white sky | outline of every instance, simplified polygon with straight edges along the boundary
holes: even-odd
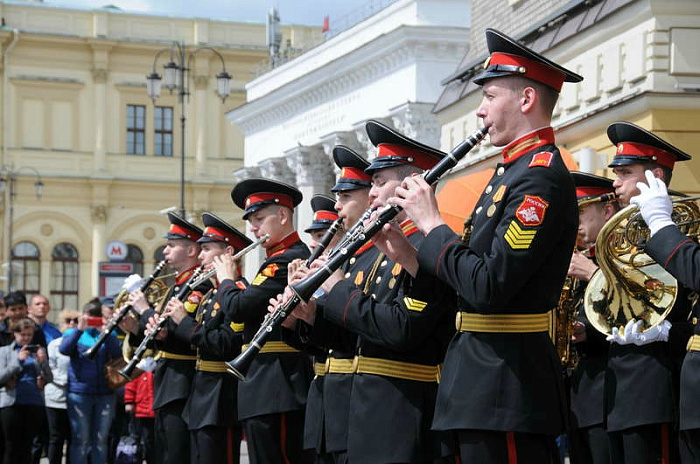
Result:
[[[108,5],[114,5],[126,11],[162,15],[168,15],[190,17],[202,17],[221,20],[238,21],[247,21],[259,23],[265,23],[267,12],[272,5],[278,8],[282,24],[322,25],[324,16],[328,15],[332,24],[334,20],[348,14],[356,14],[358,10],[372,3],[379,4],[382,0],[44,0],[44,5],[51,5],[84,9],[96,9]]]

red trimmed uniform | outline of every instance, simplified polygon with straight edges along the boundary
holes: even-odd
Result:
[[[233,323],[227,319],[216,298],[217,289],[212,289],[204,297],[197,310],[195,319],[185,318],[174,332],[175,336],[197,347],[197,364],[189,398],[183,412],[183,418],[187,421],[191,439],[191,463],[231,464],[240,462],[241,427],[237,417],[237,402],[238,380],[226,372],[224,363],[239,354],[243,343],[242,325]],[[240,279],[235,282],[238,287],[244,289],[246,285],[245,279]]]
[[[270,338],[266,346],[273,351],[261,351],[252,364],[248,372],[246,381],[240,383],[238,389],[238,417],[244,424],[251,463],[302,463],[312,461],[302,449],[304,406],[312,374],[310,362],[307,356],[282,343],[278,328]],[[246,344],[253,338],[268,311],[269,300],[282,292],[287,284],[287,266],[292,260],[309,258],[309,250],[294,231],[278,245],[267,250],[267,258],[262,264],[256,276],[247,288],[241,289],[231,280],[221,281],[217,294],[218,303],[231,321],[245,324],[243,337]]]
[[[555,146],[552,128],[545,128],[518,139],[503,149],[504,162],[499,163],[493,177],[478,201],[473,216],[473,228],[468,246],[446,226],[435,228],[425,239],[418,250],[419,271],[411,296],[421,299],[435,291],[428,285],[434,276],[447,283],[459,295],[459,308],[466,321],[450,343],[443,366],[433,425],[436,430],[459,430],[462,463],[487,462],[549,462],[554,438],[564,429],[564,394],[559,360],[546,329],[541,330],[539,322],[532,329],[512,321],[520,319],[540,321],[558,302],[577,234],[578,212],[573,180]],[[522,449],[532,445],[532,454]]]
[[[331,292],[317,302],[317,313],[314,331],[336,330],[329,323],[356,334],[357,340],[349,408],[347,448],[349,463],[430,462],[453,453],[452,443],[444,435],[430,430],[437,390],[438,368],[449,340],[454,332],[451,313],[445,310],[445,304],[438,287],[432,286],[432,293],[423,299],[407,298],[406,289],[411,280],[400,265],[379,254],[370,267],[362,271],[370,285],[366,292],[355,284],[355,280],[348,278],[336,284]],[[411,222],[402,224],[405,233],[413,246],[419,246],[424,237]],[[326,392],[332,389],[326,384]]]
[[[700,308],[696,302],[692,308],[691,322],[693,326],[692,337],[686,346],[688,350],[683,359],[680,375],[680,404],[679,408],[680,424],[680,447],[681,459],[683,463],[700,463],[700,408],[695,400],[700,387],[700,347],[697,342],[700,332],[700,327],[697,323],[700,312]],[[694,241],[685,236],[677,227],[667,226],[656,233],[646,244],[645,251],[658,263],[674,276],[680,284],[696,292],[700,289],[700,246]],[[672,330],[683,322],[673,322]],[[677,299],[684,299],[684,295],[680,294]],[[673,331],[668,339],[671,343]],[[678,337],[680,344],[683,337]],[[671,314],[675,312],[675,307]]]
[[[154,347],[161,355],[154,373],[154,399],[153,408],[156,412],[155,423],[155,437],[158,449],[164,450],[163,463],[188,463],[190,454],[188,425],[182,417],[182,413],[190,392],[190,385],[195,373],[196,352],[190,344],[179,339],[172,334],[177,327],[172,320],[168,320],[165,326],[169,335],[163,340],[155,340]],[[194,319],[197,306],[201,302],[203,295],[211,289],[211,282],[205,282],[194,290],[184,303],[190,317]],[[192,275],[194,268],[178,274],[175,284],[170,290],[163,301],[166,302],[179,292],[180,288]],[[141,334],[145,329],[145,325],[150,318],[159,314],[153,309],[148,309],[141,315]]]

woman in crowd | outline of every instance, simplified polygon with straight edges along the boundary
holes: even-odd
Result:
[[[79,319],[77,328],[69,329],[64,333],[59,350],[61,353],[70,357],[69,376],[67,399],[67,408],[73,436],[70,453],[71,464],[104,463],[107,459],[107,439],[114,412],[114,395],[107,385],[105,374],[105,366],[110,360],[121,356],[120,344],[116,337],[109,335],[92,360],[84,356],[84,352],[94,344],[102,327],[102,312],[100,300],[95,298],[84,306],[83,313]]]
[[[52,380],[52,375],[49,367],[47,354],[44,348],[30,343],[34,335],[36,324],[28,318],[21,318],[12,325],[14,341],[0,349],[0,385],[4,385],[0,390],[0,423],[5,439],[3,462],[7,464],[26,463],[31,462],[31,450],[33,439],[40,431],[38,427],[42,422],[44,411],[44,385]]]
[[[47,384],[44,391],[49,435],[48,458],[50,464],[62,464],[63,448],[65,442],[67,449],[66,455],[70,456],[71,431],[67,410],[66,395],[70,358],[60,353],[59,348],[63,338],[59,337],[51,341],[48,346],[49,365],[53,376],[53,381]],[[77,310],[65,309],[59,313],[60,331],[64,332],[69,328],[76,328],[80,315]],[[66,464],[70,464],[69,458]]]

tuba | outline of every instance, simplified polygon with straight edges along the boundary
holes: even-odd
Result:
[[[678,288],[677,280],[644,252],[644,247],[649,237],[649,230],[636,205],[630,205],[615,214],[603,227],[598,236],[596,243],[596,254],[600,271],[594,274],[587,287],[584,298],[584,306],[587,318],[594,327],[604,334],[611,335],[613,327],[623,327],[632,319],[643,321],[643,330],[647,330],[661,323],[669,314],[676,300]],[[700,209],[695,201],[700,197],[674,198],[672,217],[674,223],[688,236],[697,236],[700,229]]]

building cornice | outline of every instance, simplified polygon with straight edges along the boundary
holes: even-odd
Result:
[[[466,45],[467,36],[465,28],[455,28],[411,26],[402,26],[332,62],[228,113],[227,118],[240,127],[245,134],[251,134],[263,128],[274,125],[317,105],[358,89],[395,70],[423,59],[453,61],[460,59]]]

